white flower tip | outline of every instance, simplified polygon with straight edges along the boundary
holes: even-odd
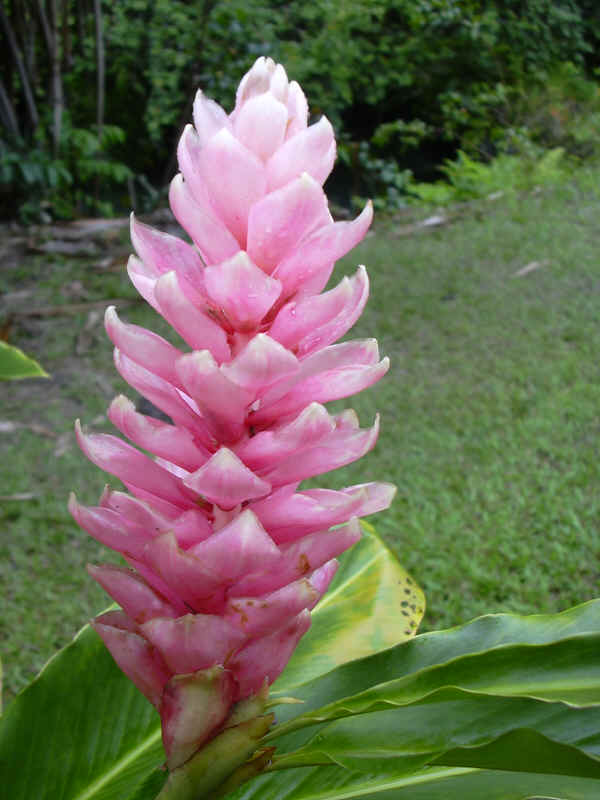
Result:
[[[314,417],[327,415],[329,418],[329,413],[324,405],[316,401],[313,401],[301,412],[300,416],[307,418],[314,418]]]
[[[194,127],[191,123],[187,123],[184,127],[181,138],[181,141],[190,137],[196,137],[197,135]],[[200,90],[197,91],[201,94]]]
[[[373,337],[368,338],[362,341],[364,348],[364,352],[368,354],[374,361],[377,361],[379,357],[379,353],[378,340]]]
[[[77,500],[76,495],[73,491],[71,491],[68,499],[67,508],[72,517],[77,521],[79,516],[80,505]]]
[[[113,491],[107,482],[104,487],[101,495],[99,501],[99,506],[105,507],[109,504],[112,493],[113,495]]]
[[[137,233],[142,225],[136,217],[133,211],[130,214],[130,237],[133,245],[137,251],[136,243],[137,237]]]
[[[106,308],[104,316],[104,325],[109,337],[112,330],[122,326],[122,324],[118,316],[115,305],[111,305]]]
[[[129,275],[143,273],[143,267],[142,263],[139,258],[135,254],[130,254],[127,263],[126,268]]]
[[[317,188],[319,191],[321,188],[321,184],[312,177],[308,172],[304,171],[301,174],[299,179],[303,186],[303,188],[307,190]]]
[[[83,431],[80,420],[78,418],[75,422],[75,431],[77,442],[80,448],[89,458],[91,450],[91,437]]]
[[[110,418],[110,413],[121,412],[126,412],[135,411],[135,406],[133,402],[123,394],[119,394],[112,400],[107,412]]]
[[[172,270],[164,273],[157,279],[155,286],[155,291],[179,289],[179,285],[176,270]]]
[[[246,467],[241,460],[233,451],[223,445],[210,459],[212,465],[224,469],[231,468]]]
[[[380,415],[378,412],[375,416],[375,420],[371,429],[371,434],[370,439],[372,447],[377,440],[380,428]]]
[[[152,228],[144,223],[143,223],[136,218],[134,213],[132,211],[130,218],[130,234],[132,243],[135,250],[139,253],[140,251],[140,247],[143,247],[143,237],[146,230],[152,232]]]
[[[197,350],[185,354],[178,358],[175,363],[177,373],[182,377],[189,371],[199,372],[203,374],[214,372],[218,367],[217,363],[210,351],[206,350]]]
[[[371,199],[368,199],[362,211],[357,219],[363,219],[369,226],[373,218],[373,204]]]
[[[351,428],[355,430],[358,430],[360,426],[358,415],[354,409],[347,409],[336,415],[335,419],[338,426],[343,425],[344,427]]]
[[[102,574],[103,570],[100,566],[93,564],[88,563],[85,567],[87,572],[92,578],[96,579]]]
[[[185,126],[177,145],[177,158],[180,170],[184,164],[189,163],[189,157],[190,151],[197,150],[199,146],[199,139],[196,131],[194,127],[191,123],[185,124]]]
[[[334,138],[334,132],[332,124],[326,115],[322,115],[318,121],[314,125],[314,127],[322,127],[327,129],[330,133],[332,138]]]
[[[237,267],[244,267],[249,265],[257,269],[259,268],[253,263],[248,254],[246,250],[240,250],[229,259],[222,263],[227,265],[227,268],[231,269]]]
[[[254,533],[257,529],[266,532],[259,519],[255,513],[249,508],[245,508],[238,516],[235,520],[236,526],[240,526],[249,532]]]
[[[180,193],[183,189],[184,178],[183,174],[180,172],[175,175],[171,181],[169,189],[169,196]]]

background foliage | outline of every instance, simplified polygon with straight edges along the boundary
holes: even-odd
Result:
[[[0,169],[0,215],[12,216],[17,210],[26,221],[41,216],[67,217],[153,206],[176,169],[175,146],[180,128],[190,119],[193,94],[198,86],[229,107],[240,75],[260,53],[279,59],[306,90],[314,116],[327,112],[340,139],[340,161],[330,187],[343,204],[360,195],[379,196],[382,204],[398,207],[411,195],[411,173],[419,180],[438,178],[440,165],[460,150],[481,161],[503,151],[537,159],[543,149],[560,146],[577,158],[593,155],[598,132],[598,90],[593,78],[599,64],[600,10],[594,0],[344,0],[290,0],[122,0],[119,4],[92,0],[1,0]]]
[[[386,480],[399,486],[392,508],[373,519],[380,533],[426,592],[427,610],[421,630],[452,626],[485,612],[544,613],[558,611],[597,595],[600,575],[599,415],[600,351],[598,252],[600,245],[600,166],[588,166],[567,182],[552,184],[539,191],[474,201],[465,212],[447,211],[448,225],[419,228],[418,221],[429,212],[414,207],[391,222],[378,214],[376,231],[336,266],[333,285],[364,262],[371,278],[371,297],[351,337],[377,337],[392,366],[386,379],[349,401],[364,426],[380,411],[382,432],[376,448],[359,462],[318,479],[317,485],[335,488],[371,480]],[[124,320],[151,329],[183,346],[148,304],[140,302],[124,271],[131,245],[126,227],[115,241],[108,230],[94,254],[76,255],[21,250],[3,259],[0,271],[0,329],[9,330],[9,341],[39,361],[52,378],[2,383],[0,422],[0,579],[4,600],[0,636],[7,701],[28,682],[56,649],[66,643],[83,622],[106,607],[106,595],[85,573],[85,563],[107,562],[113,554],[79,529],[65,508],[69,489],[76,490],[80,502],[95,505],[108,477],[83,457],[75,442],[72,421],[78,417],[95,433],[115,433],[105,414],[112,397],[121,392],[140,402],[113,367],[110,342],[102,327],[102,310],[113,301]]]

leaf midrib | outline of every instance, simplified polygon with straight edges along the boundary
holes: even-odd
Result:
[[[145,739],[144,742],[129,752],[115,763],[111,768],[93,781],[84,791],[79,794],[74,796],[71,800],[89,800],[101,789],[130,764],[136,760],[144,751],[150,748],[160,741],[161,735],[160,727],[158,727],[155,732]]]

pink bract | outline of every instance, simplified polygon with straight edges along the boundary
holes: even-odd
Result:
[[[115,398],[107,414],[132,445],[113,435],[76,433],[86,457],[124,483],[129,493],[106,490],[98,507],[85,508],[72,497],[69,508],[79,525],[104,544],[122,554],[130,567],[92,566],[88,571],[123,609],[99,616],[93,624],[118,664],[162,714],[164,747],[175,765],[221,727],[233,704],[259,691],[278,677],[310,623],[310,613],[336,573],[336,557],[360,539],[359,517],[387,508],[395,491],[389,484],[369,483],[340,490],[298,490],[301,481],[355,461],[375,446],[379,422],[362,431],[353,412],[330,414],[323,404],[359,392],[386,374],[388,359],[380,360],[376,340],[335,343],[357,321],[369,294],[365,268],[324,292],[335,262],[363,238],[373,217],[370,203],[353,222],[333,222],[322,186],[335,161],[335,138],[327,118],[308,126],[308,107],[302,90],[271,59],[259,58],[240,84],[231,115],[199,91],[194,104],[194,126],[186,127],[178,147],[180,173],[171,182],[171,209],[193,243],[150,228],[132,217],[131,236],[138,257],[132,256],[127,270],[136,288],[182,339],[176,347],[156,334],[120,320],[114,308],[106,310],[106,330],[115,346],[115,365],[125,380],[169,417],[169,422],[142,415],[126,397]],[[193,695],[208,709],[203,730],[178,734],[186,698]]]

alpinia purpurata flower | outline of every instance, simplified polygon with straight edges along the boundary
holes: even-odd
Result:
[[[130,567],[94,566],[88,570],[123,609],[103,614],[93,624],[118,664],[161,713],[169,766],[177,766],[225,725],[234,704],[259,692],[278,677],[310,623],[310,613],[336,572],[336,557],[360,539],[359,517],[388,507],[395,489],[388,484],[367,483],[335,491],[321,489],[297,490],[301,480],[347,465],[374,447],[379,424],[362,431],[352,410],[331,415],[322,404],[357,393],[381,378],[388,368],[373,339],[334,344],[357,320],[368,297],[368,280],[364,267],[329,291],[324,291],[334,264],[363,238],[373,217],[370,203],[353,222],[333,222],[322,186],[333,166],[336,140],[326,117],[308,127],[308,106],[300,87],[269,59],[259,58],[241,82],[231,115],[199,91],[194,104],[194,126],[186,127],[178,147],[180,174],[171,182],[171,210],[193,241],[193,245],[132,220],[131,233],[137,256],[130,257],[128,272],[139,293],[173,326],[185,343],[180,349],[152,332],[121,321],[113,307],[106,311],[106,330],[115,346],[115,365],[125,381],[169,416],[173,424],[139,414],[130,400],[118,396],[107,411],[111,422],[139,449],[114,436],[76,433],[82,450],[96,465],[118,477],[130,492],[106,490],[98,507],[84,508],[71,498],[70,509],[77,522],[95,538],[123,554]]]

